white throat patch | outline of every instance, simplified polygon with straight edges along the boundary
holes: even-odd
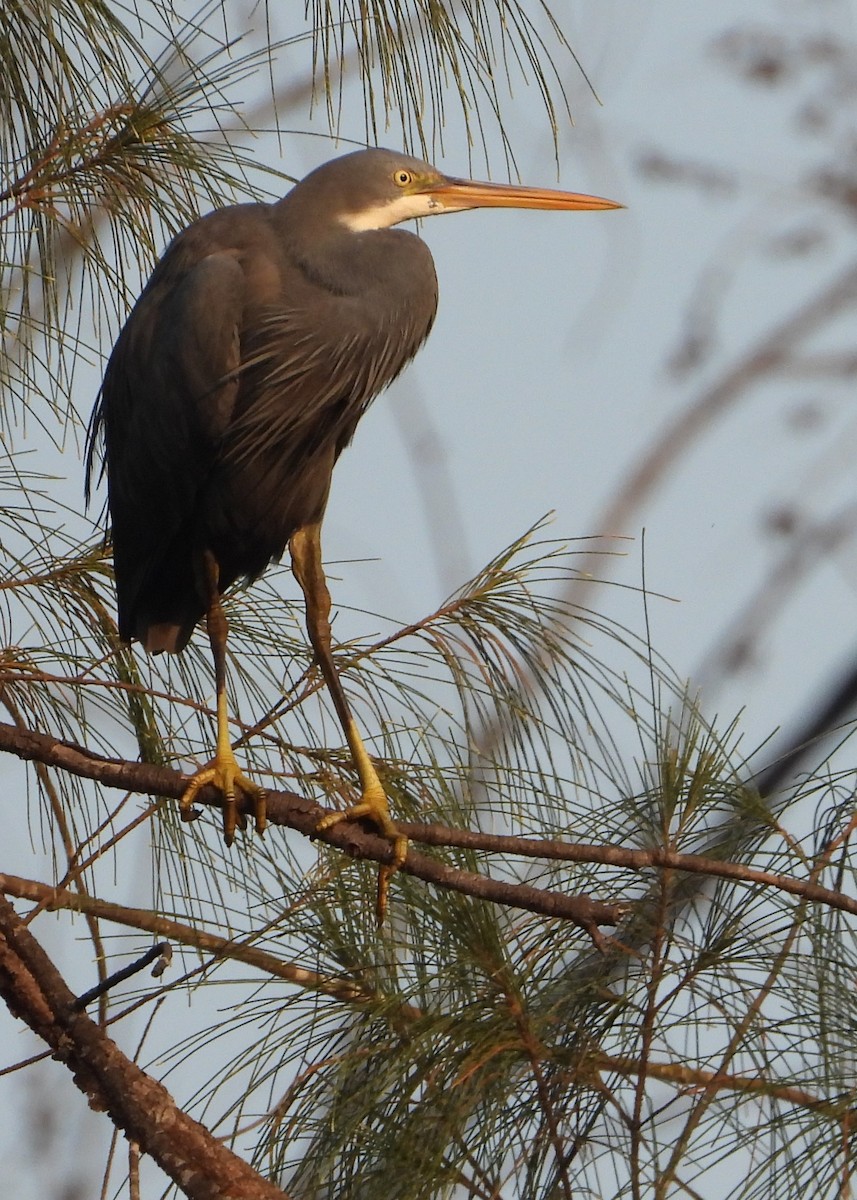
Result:
[[[390,201],[361,212],[344,214],[338,220],[353,232],[385,229],[407,220],[440,214],[445,211],[443,205],[431,196],[425,193],[419,194],[402,195]]]

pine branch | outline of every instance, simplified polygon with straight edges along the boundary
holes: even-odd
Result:
[[[397,824],[412,842],[431,846],[463,849],[553,861],[600,864],[636,871],[661,868],[768,886],[857,916],[857,899],[814,882],[703,855],[681,853],[662,847],[638,849],[493,834],[441,825],[401,821]],[[115,787],[179,799],[188,778],[167,767],[105,758],[74,744],[39,733],[0,723],[0,750]],[[521,885],[503,884],[475,874],[447,868],[411,851],[403,869],[417,877],[461,892],[552,916],[568,917],[592,934],[591,923],[614,925],[621,916],[618,905],[598,905],[584,897],[563,897],[551,912],[551,893]],[[390,844],[350,821],[317,835],[316,824],[329,810],[292,791],[267,792],[268,823],[288,827],[340,849],[355,858],[389,862]],[[198,799],[200,804],[220,807],[218,792],[208,788]]]
[[[379,997],[349,979],[332,977],[285,961],[245,940],[223,937],[158,914],[150,909],[138,909],[10,874],[0,873],[0,893],[32,901],[49,911],[64,910],[89,915],[127,927],[147,931],[172,942],[192,947],[211,956],[213,960],[229,959],[240,962],[305,989],[328,995],[345,1003],[367,1005],[378,1002]],[[418,1009],[405,1005],[399,1009],[404,1017],[412,1019],[420,1015]]]
[[[108,1112],[112,1120],[157,1163],[191,1200],[283,1200],[285,1193],[273,1186],[178,1106],[164,1087],[130,1060],[93,1020],[76,1008],[76,999],[56,968],[5,898],[0,897],[0,991],[11,1012],[52,1048],[55,1057],[69,1067],[76,1084],[94,1109]]]
[[[711,876],[775,888],[803,898],[857,915],[857,900],[837,890],[826,888],[810,880],[805,880],[703,855],[679,853],[662,846],[645,849],[636,849],[482,833],[435,824],[429,825],[401,822],[400,826],[411,841],[427,845],[462,848],[545,860],[600,864],[637,871],[658,868]]]
[[[857,1115],[853,1096],[848,1094],[835,1098],[821,1096],[802,1088],[775,1081],[758,1074],[747,1076],[731,1074],[722,1070],[712,1071],[679,1063],[648,1059],[644,1062],[597,1052],[591,1056],[590,1064],[599,1070],[632,1077],[638,1076],[671,1084],[682,1091],[697,1092],[705,1089],[729,1091],[744,1095],[770,1098],[796,1107],[809,1109],[824,1115],[837,1122],[853,1121]]]
[[[556,918],[567,919],[586,931],[597,948],[603,949],[606,943],[599,926],[617,926],[628,909],[622,904],[604,904],[585,895],[571,896],[517,883],[509,883],[450,866],[411,850],[400,870],[436,886],[497,903]],[[112,787],[180,799],[189,778],[164,766],[104,758],[81,747],[32,730],[23,731],[0,723],[0,748],[26,759],[41,762]],[[266,810],[269,823],[284,826],[342,850],[352,858],[389,864],[394,854],[390,842],[354,822],[342,822],[318,835],[317,828],[320,819],[330,811],[301,795],[290,792],[266,792]],[[203,804],[221,808],[223,798],[215,788],[205,788],[196,799]]]

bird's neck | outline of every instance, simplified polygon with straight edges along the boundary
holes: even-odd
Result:
[[[324,221],[294,218],[304,215],[287,210],[275,214],[283,246],[294,265],[315,284],[336,295],[364,296],[371,291],[395,292],[404,280],[401,266],[403,257],[408,258],[414,253],[420,258],[427,252],[418,238],[402,230],[385,229],[356,232],[334,219]]]

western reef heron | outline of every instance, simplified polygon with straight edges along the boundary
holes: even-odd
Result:
[[[176,236],[161,258],[113,347],[91,423],[87,451],[87,496],[99,457],[107,475],[120,637],[153,653],[182,651],[201,617],[206,616],[216,680],[217,736],[215,759],[191,778],[180,803],[186,816],[200,788],[211,782],[223,793],[223,836],[230,845],[239,821],[239,794],[262,830],[265,824],[265,792],[242,773],[229,737],[226,685],[227,626],[220,595],[239,579],[253,581],[289,547],[293,569],[304,595],[309,638],[343,730],[361,788],[359,803],[321,820],[319,831],[345,818],[369,817],[393,846],[391,862],[380,870],[378,912],[383,920],[389,878],[405,858],[408,843],[391,818],[383,785],[357,729],[333,659],[329,615],[331,603],[322,566],[320,530],[335,464],[372,399],[394,380],[429,335],[437,307],[437,282],[431,253],[419,236],[393,227],[407,220],[484,207],[575,210],[620,209],[616,202],[588,195],[451,178],[421,160],[379,148],[342,155],[315,170],[278,202],[229,206],[201,218]]]

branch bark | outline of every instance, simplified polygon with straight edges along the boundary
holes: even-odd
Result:
[[[13,1014],[25,1022],[72,1072],[75,1084],[85,1094],[92,1108],[108,1112],[113,1122],[158,1163],[163,1170],[191,1200],[284,1200],[286,1194],[262,1177],[201,1125],[182,1111],[164,1087],[130,1060],[94,1021],[77,1009],[74,996],[50,959],[5,898],[0,895],[0,993]]]
[[[490,834],[448,827],[438,824],[422,825],[400,822],[399,826],[412,841],[428,845],[451,846],[546,860],[600,864],[636,871],[651,869],[677,870],[692,874],[700,874],[770,887],[857,915],[857,899],[809,880],[805,880],[781,873],[765,871],[739,862],[732,862],[695,854],[685,854],[662,847],[639,849]]]
[[[570,920],[586,932],[597,947],[603,948],[605,941],[600,926],[617,926],[627,910],[627,905],[603,903],[585,895],[574,896],[516,883],[510,883],[456,868],[410,849],[401,870],[428,883],[507,906],[513,906],[551,917]],[[82,747],[38,732],[0,723],[0,751],[8,751],[26,760],[34,760],[107,785],[131,791],[179,799],[189,779],[168,767],[106,758]],[[392,861],[393,849],[389,841],[354,821],[341,822],[318,835],[316,826],[328,810],[298,793],[279,791],[266,793],[266,810],[269,823],[291,828],[343,851],[353,858],[385,863]],[[194,801],[220,808],[223,799],[216,788],[205,787]],[[401,826],[406,833],[412,826]]]
[[[34,902],[48,911],[64,910],[78,912],[127,927],[142,930],[175,943],[193,947],[215,960],[228,959],[241,962],[273,977],[282,979],[298,987],[329,996],[343,1003],[367,1006],[380,1003],[381,997],[349,978],[332,976],[288,962],[246,940],[223,937],[161,915],[152,910],[128,907],[97,897],[9,874],[0,872],[0,893]],[[397,1011],[406,1019],[417,1019],[423,1014],[412,1005],[400,1005]]]
[[[767,886],[856,915],[857,899],[815,882],[701,855],[683,854],[664,847],[634,849],[492,834],[440,825],[399,822],[399,826],[413,843],[559,861],[597,863],[630,870],[669,869]],[[604,942],[598,926],[616,926],[627,906],[600,903],[586,896],[570,896],[525,885],[504,883],[476,873],[458,870],[411,850],[402,870],[427,882],[498,903],[573,921],[587,931],[599,947]],[[34,731],[0,722],[0,749],[116,788],[179,799],[188,778],[167,767],[105,758],[83,747]],[[289,827],[338,848],[355,858],[384,862],[392,856],[389,842],[355,822],[344,822],[317,836],[316,824],[328,810],[296,792],[268,792],[267,806],[269,823]],[[200,804],[220,806],[217,789],[207,788],[198,797]]]

